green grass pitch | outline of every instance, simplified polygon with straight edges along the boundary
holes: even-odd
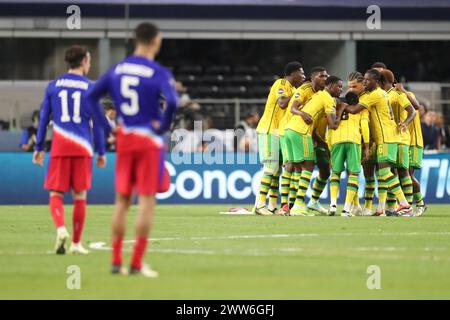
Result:
[[[160,205],[157,209],[146,261],[161,273],[158,279],[110,275],[110,254],[109,247],[112,206],[89,206],[83,241],[86,247],[91,243],[106,242],[102,250],[92,250],[88,256],[57,256],[51,253],[54,244],[55,232],[47,206],[0,206],[0,299],[265,299],[450,299],[450,205],[431,205],[423,217],[412,218],[392,217],[297,217],[229,216],[217,214],[231,206],[205,205],[176,206]],[[80,266],[81,273],[81,288],[77,290],[66,289],[67,268],[72,265]],[[368,290],[367,283],[369,265],[379,266],[381,274],[381,289]],[[134,207],[129,216],[127,239],[133,239]],[[66,206],[66,221],[71,232],[71,206]],[[132,243],[128,242],[124,246],[126,252],[124,256],[128,264]]]

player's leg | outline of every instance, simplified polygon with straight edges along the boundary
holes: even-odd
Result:
[[[156,203],[156,198],[154,194],[148,195],[139,195],[138,206],[138,212],[135,225],[135,242],[131,259],[130,274],[141,273],[149,277],[157,277],[158,273],[152,270],[143,264],[143,259],[147,247],[148,239],[152,225],[154,210]]]
[[[112,273],[117,274],[121,272],[122,262],[123,264],[122,255],[123,242],[126,228],[126,216],[130,206],[131,202],[131,194],[126,194],[116,193],[114,214],[112,220]]]
[[[92,173],[92,158],[88,157],[73,157],[71,160],[71,185],[73,192],[73,234],[72,243],[69,249],[70,253],[88,254],[88,250],[84,249],[81,243],[81,238],[86,215],[86,208],[87,190],[91,189]]]
[[[355,197],[357,197],[359,184],[359,174],[361,170],[361,148],[359,144],[353,143],[345,143],[346,150],[345,151],[347,164],[348,176],[348,180],[344,208],[341,215],[346,217],[354,215],[350,211],[351,207],[354,201]]]
[[[327,214],[328,210],[326,209],[320,204],[319,199],[321,195],[327,184],[328,179],[330,176],[330,161],[329,156],[326,150],[318,147],[315,149],[317,162],[316,163],[319,170],[319,174],[313,182],[312,187],[312,196],[307,206],[308,209],[312,210],[321,214]]]
[[[341,172],[345,169],[345,148],[343,143],[339,143],[332,146],[331,151],[331,162],[332,172],[330,180],[330,208],[327,215],[333,216],[336,214],[337,208],[337,204],[340,181]]]
[[[73,215],[72,219],[73,223],[73,236],[71,245],[69,249],[69,253],[80,254],[87,254],[90,252],[84,248],[81,243],[81,238],[86,216],[86,203],[87,191],[73,191]]]
[[[63,200],[63,193],[70,190],[70,159],[67,157],[51,157],[49,163],[44,185],[45,189],[49,190],[49,206],[53,221],[57,230],[55,249],[57,254],[65,254],[66,250],[66,246],[69,236],[69,234],[65,226],[65,222]]]
[[[375,144],[370,150],[370,157],[369,161],[365,162],[362,164],[365,180],[365,185],[364,196],[365,202],[364,204],[363,215],[372,215],[372,207],[375,190],[375,178],[376,148]]]
[[[391,165],[396,162],[398,144],[384,144],[377,146],[377,154],[378,168],[377,177],[379,185],[378,191],[379,197],[379,203],[376,215],[383,215],[385,211],[385,207],[387,195],[387,191],[391,190],[395,195],[400,204],[400,205],[396,213],[401,215],[405,214],[409,214],[412,212],[412,208],[407,201],[401,188],[399,179],[391,171]]]
[[[314,215],[309,213],[305,203],[305,198],[307,190],[310,184],[313,168],[314,170],[315,158],[315,154],[313,142],[312,137],[308,135],[297,134],[297,138],[299,142],[298,147],[298,151],[300,154],[297,159],[302,159],[301,164],[301,172],[298,189],[295,201],[291,211],[291,215]]]
[[[130,152],[125,153],[117,152],[116,157],[115,180],[115,188],[116,192],[115,201],[115,206],[112,221],[112,273],[117,274],[122,272],[122,250],[126,227],[126,216],[131,203],[132,192],[135,182],[135,177],[133,168],[134,164],[134,154]]]
[[[394,193],[390,190],[387,191],[386,210],[386,214],[387,216],[391,216],[396,214],[397,206],[397,200]],[[391,170],[392,174],[398,177],[398,173],[397,168],[392,167]]]
[[[285,161],[283,173],[281,180],[281,207],[280,214],[284,215],[289,213],[289,198],[288,200],[290,190],[291,182],[291,178],[293,178],[294,167],[292,163],[293,162],[288,161],[286,163]]]
[[[416,209],[415,214],[418,216],[422,215],[426,211],[426,207],[420,188],[420,183],[414,175],[415,169],[420,169],[422,165],[423,154],[423,150],[421,147],[411,146],[410,149],[410,166],[409,170],[412,181],[413,187],[413,198],[416,203]]]
[[[253,209],[254,213],[260,215],[271,215],[272,213],[267,209],[266,204],[266,199],[271,187],[272,179],[274,175],[278,172],[278,146],[276,145],[278,140],[273,138],[274,136],[270,134],[258,134],[258,142],[259,154],[260,160],[263,165],[263,175],[261,179],[259,192],[255,202],[255,206]],[[276,150],[276,159],[274,154],[274,150]]]
[[[279,191],[279,185],[280,175],[282,170],[282,166],[280,164],[277,171],[273,174],[271,181],[269,192],[269,201],[268,210],[274,214],[278,214],[277,201],[278,201]]]

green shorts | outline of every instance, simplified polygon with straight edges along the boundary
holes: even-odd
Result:
[[[332,171],[336,173],[340,173],[344,171],[345,167],[344,164],[347,163],[347,172],[358,173],[361,171],[361,147],[359,144],[348,142],[344,142],[333,145],[331,151],[331,163]]]
[[[398,143],[387,143],[378,145],[377,146],[376,154],[377,158],[377,163],[380,163],[387,162],[395,164],[397,160],[398,147]]]
[[[280,161],[280,141],[278,136],[271,134],[258,133],[258,149],[260,162],[273,161]]]
[[[422,167],[423,153],[423,148],[418,146],[410,146],[409,151],[409,166],[415,168],[419,169]]]
[[[294,130],[286,129],[285,132],[285,137],[287,146],[291,161],[296,163],[301,162],[306,160],[310,160],[315,161],[315,152],[312,137],[309,135],[305,135],[298,133]]]
[[[320,147],[316,147],[315,149],[316,157],[316,163],[318,164],[329,165],[330,161],[329,154],[324,148]]]
[[[289,153],[285,136],[283,135],[284,136],[280,136],[280,145],[282,157],[283,164],[287,162],[292,161]]]
[[[398,146],[397,160],[395,165],[393,166],[396,168],[401,168],[408,169],[409,167],[409,151],[410,145],[400,144]]]

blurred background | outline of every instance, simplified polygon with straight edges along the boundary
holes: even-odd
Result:
[[[324,65],[330,73],[345,79],[350,72],[357,70],[364,72],[374,61],[383,61],[407,87],[415,92],[423,107],[421,113],[426,132],[426,149],[439,150],[449,148],[448,125],[450,121],[450,1],[376,1],[381,10],[381,30],[369,30],[365,22],[371,14],[366,12],[371,1],[351,1],[339,2],[326,0],[310,1],[301,0],[213,1],[192,0],[176,1],[114,0],[105,5],[100,1],[48,1],[0,1],[0,151],[32,150],[32,138],[43,91],[47,82],[66,70],[63,55],[65,48],[73,44],[89,46],[93,58],[90,78],[95,79],[131,51],[132,45],[129,40],[133,29],[140,21],[151,20],[163,30],[164,42],[158,60],[174,72],[181,104],[175,128],[193,129],[194,121],[201,120],[203,129],[215,128],[219,131],[245,125],[253,129],[262,113],[268,90],[275,79],[280,76],[284,66],[288,61],[299,60],[304,66],[305,72],[315,65]],[[66,23],[71,14],[66,11],[70,4],[77,4],[81,11],[81,29],[68,30]],[[198,137],[192,146],[187,146],[185,151],[200,151],[204,146]],[[110,109],[109,116],[114,119],[114,107],[105,102],[105,110]],[[224,149],[233,148],[231,141],[224,141]],[[111,140],[110,150],[115,149]]]

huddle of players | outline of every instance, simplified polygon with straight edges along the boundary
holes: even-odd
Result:
[[[314,67],[310,72],[310,77],[306,80],[302,65],[298,62],[290,62],[285,67],[285,77],[275,81],[271,88],[266,104],[264,113],[257,127],[259,155],[264,167],[259,191],[253,211],[259,215],[287,215],[314,216],[314,212],[320,214],[336,215],[337,202],[341,173],[347,168],[348,179],[344,207],[340,216],[369,215],[383,216],[387,215],[420,216],[426,209],[417,179],[413,175],[415,168],[420,168],[423,154],[423,141],[420,123],[419,105],[413,93],[405,90],[402,85],[396,82],[394,75],[382,62],[376,62],[364,75],[354,71],[348,77],[348,91],[344,98],[339,98],[343,90],[343,81],[338,77],[328,75],[324,67]],[[359,204],[358,192],[360,167],[363,167],[365,179],[364,208]],[[330,207],[327,211],[320,203],[319,199],[330,177]],[[306,205],[305,197],[316,164],[320,173],[313,182],[310,202]],[[372,205],[375,189],[375,174],[378,182],[378,209],[372,214]],[[277,208],[281,176],[281,209]],[[415,213],[412,206],[413,200],[417,203]],[[267,195],[269,199],[266,206]]]

